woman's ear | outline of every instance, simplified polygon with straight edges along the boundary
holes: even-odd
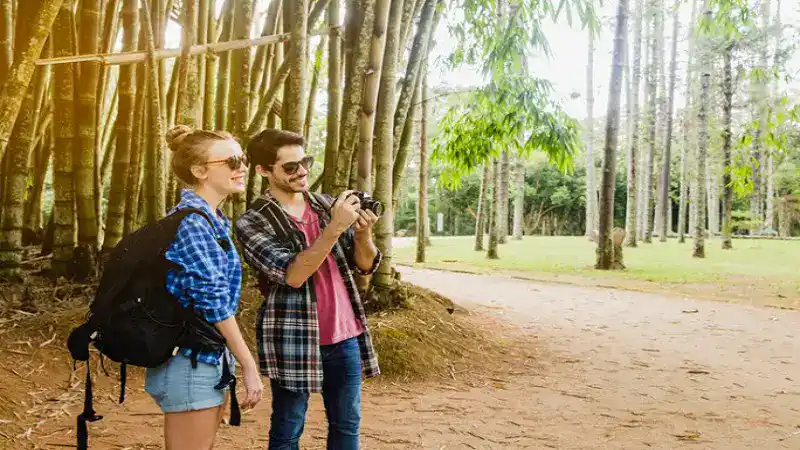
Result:
[[[193,176],[198,180],[205,180],[208,176],[208,170],[206,166],[196,165],[192,165],[194,166],[191,166],[190,170]]]

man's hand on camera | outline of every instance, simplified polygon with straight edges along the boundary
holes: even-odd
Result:
[[[372,237],[372,228],[379,218],[373,211],[361,209],[358,212],[359,216],[355,223],[355,237],[360,240],[364,239],[368,239]]]
[[[360,215],[360,199],[354,195],[352,190],[346,190],[339,195],[334,204],[331,210],[331,224],[338,233],[342,233],[362,217]]]

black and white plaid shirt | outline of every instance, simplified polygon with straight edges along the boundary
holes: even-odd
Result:
[[[257,274],[264,301],[257,315],[257,333],[259,362],[262,374],[279,383],[283,388],[294,391],[322,392],[323,374],[319,340],[319,328],[313,282],[311,278],[298,289],[286,284],[286,271],[297,254],[306,249],[305,238],[278,202],[268,191],[260,198],[235,222],[235,234],[243,249],[243,258]],[[368,275],[375,272],[382,258],[379,251],[369,271],[361,271],[354,261],[354,231],[352,226],[339,239],[331,251],[344,280],[356,318],[362,322],[365,332],[358,337],[364,378],[378,376],[380,372],[376,353],[373,347],[364,309],[352,272]],[[330,208],[333,198],[327,195],[307,194],[306,199],[320,218],[320,227],[324,228],[330,220]]]

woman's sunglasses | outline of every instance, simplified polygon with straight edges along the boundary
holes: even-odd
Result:
[[[306,156],[299,161],[294,161],[285,163],[281,165],[281,166],[287,175],[292,175],[296,173],[301,165],[305,170],[309,170],[313,165],[314,161],[314,157],[309,155],[310,156]]]
[[[245,167],[249,166],[249,162],[248,158],[246,154],[240,155],[234,155],[229,157],[225,159],[219,160],[208,161],[204,164],[226,163],[228,167],[232,170],[238,170],[243,164]]]

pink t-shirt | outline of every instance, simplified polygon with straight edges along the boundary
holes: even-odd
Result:
[[[312,277],[316,298],[320,337],[320,345],[327,345],[334,344],[359,335],[364,332],[362,324],[355,316],[350,300],[346,285],[334,258],[330,253]],[[321,233],[318,215],[307,203],[302,219],[291,218],[303,233],[309,246],[314,243]]]

